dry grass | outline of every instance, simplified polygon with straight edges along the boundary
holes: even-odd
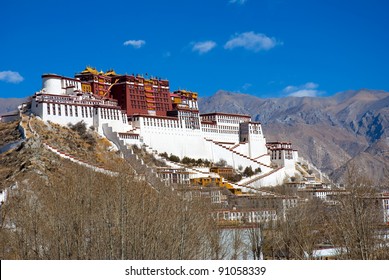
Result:
[[[111,145],[108,140],[98,135],[96,132],[89,130],[85,134],[81,134],[67,127],[49,122],[45,123],[35,118],[31,120],[31,125],[45,143],[46,143],[62,152],[66,153],[93,165],[97,165],[110,170],[117,170],[120,163],[123,163],[123,161],[116,152],[110,151]],[[86,134],[89,137],[85,137]]]
[[[5,123],[0,122],[0,147],[4,145],[17,140],[21,137],[18,127],[19,122],[17,121],[13,122]]]
[[[30,121],[32,129],[38,133],[39,137],[37,139],[27,128],[25,132],[31,135],[25,143],[18,149],[9,151],[0,155],[0,190],[10,186],[13,182],[28,179],[31,174],[45,174],[48,172],[55,172],[57,175],[70,161],[61,159],[49,150],[43,148],[41,141],[48,144],[62,152],[70,155],[81,161],[113,171],[118,171],[126,163],[117,152],[110,151],[111,147],[110,142],[93,131],[87,131],[91,138],[85,139],[76,132],[66,127],[51,123],[45,123],[33,117]],[[18,122],[13,123],[0,123],[1,140],[4,142],[18,139],[21,135],[17,129]],[[28,127],[27,120],[23,127]]]

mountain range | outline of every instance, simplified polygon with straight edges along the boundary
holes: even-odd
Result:
[[[0,115],[15,111],[17,110],[18,105],[22,104],[22,103],[27,101],[27,98],[0,98]]]
[[[201,113],[212,112],[222,112],[246,114],[252,115],[252,120],[262,122],[264,133],[268,141],[292,141],[294,148],[298,149],[300,154],[326,173],[336,182],[342,182],[349,176],[357,172],[365,177],[375,184],[383,184],[389,181],[389,92],[374,90],[363,89],[359,90],[342,92],[329,97],[301,97],[261,98],[247,94],[234,93],[221,90],[212,96],[199,99],[199,106]]]

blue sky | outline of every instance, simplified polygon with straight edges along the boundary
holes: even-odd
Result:
[[[363,88],[389,90],[389,1],[383,0],[225,0],[193,0],[103,1],[3,1],[0,5],[0,97],[21,97],[31,95],[41,87],[41,73],[55,73],[71,77],[89,65],[101,70],[112,68],[119,73],[147,74],[169,79],[173,90],[180,88],[199,92],[200,96],[209,96],[221,89],[236,92],[249,93],[260,97],[303,96],[325,96],[346,90]]]

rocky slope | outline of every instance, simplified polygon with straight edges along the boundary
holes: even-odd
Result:
[[[369,90],[363,90],[342,92],[330,97],[292,97],[264,99],[245,94],[239,94],[221,91],[210,97],[200,99],[199,106],[202,113],[220,111],[234,113],[250,114],[254,120],[262,122],[264,132],[268,140],[279,140],[292,141],[303,157],[308,159],[336,180],[341,181],[345,176],[346,170],[353,166],[363,174],[368,177],[375,183],[379,184],[389,179],[389,137],[389,92]]]
[[[46,124],[39,120],[34,118],[30,120],[28,125],[28,118],[24,115],[22,123],[27,139],[22,139],[23,136],[18,122],[6,123],[0,123],[0,186],[0,190],[6,189],[15,183],[24,181],[37,175],[44,178],[50,175],[64,175],[67,167],[77,168],[82,168],[68,160],[61,158],[44,146],[47,145],[88,164],[108,170],[114,170],[125,163],[116,152],[110,151],[110,143],[104,138],[98,137],[97,133],[91,131],[81,132],[50,123]],[[6,148],[13,143],[17,143],[17,147]],[[33,128],[33,132],[29,129]]]

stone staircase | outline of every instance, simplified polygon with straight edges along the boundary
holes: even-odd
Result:
[[[161,180],[158,176],[157,172],[151,167],[147,166],[144,162],[139,156],[134,153],[134,151],[125,144],[124,141],[119,138],[118,133],[114,132],[112,128],[107,125],[103,125],[103,130],[104,134],[107,139],[115,144],[120,151],[122,156],[128,163],[132,168],[139,179],[145,180],[150,187],[157,191],[162,187],[166,187],[166,183]]]
[[[257,159],[250,158],[250,157],[245,155],[241,153],[231,149],[218,142],[211,139],[209,139],[205,138],[206,141],[209,141],[237,155],[247,159],[259,165],[269,168],[271,168],[271,166],[265,164],[256,160]]]
[[[253,175],[253,176],[243,179],[236,184],[247,187],[250,184],[257,181],[262,179],[282,169],[284,167],[279,167],[272,170],[271,171],[264,174],[262,173]]]

